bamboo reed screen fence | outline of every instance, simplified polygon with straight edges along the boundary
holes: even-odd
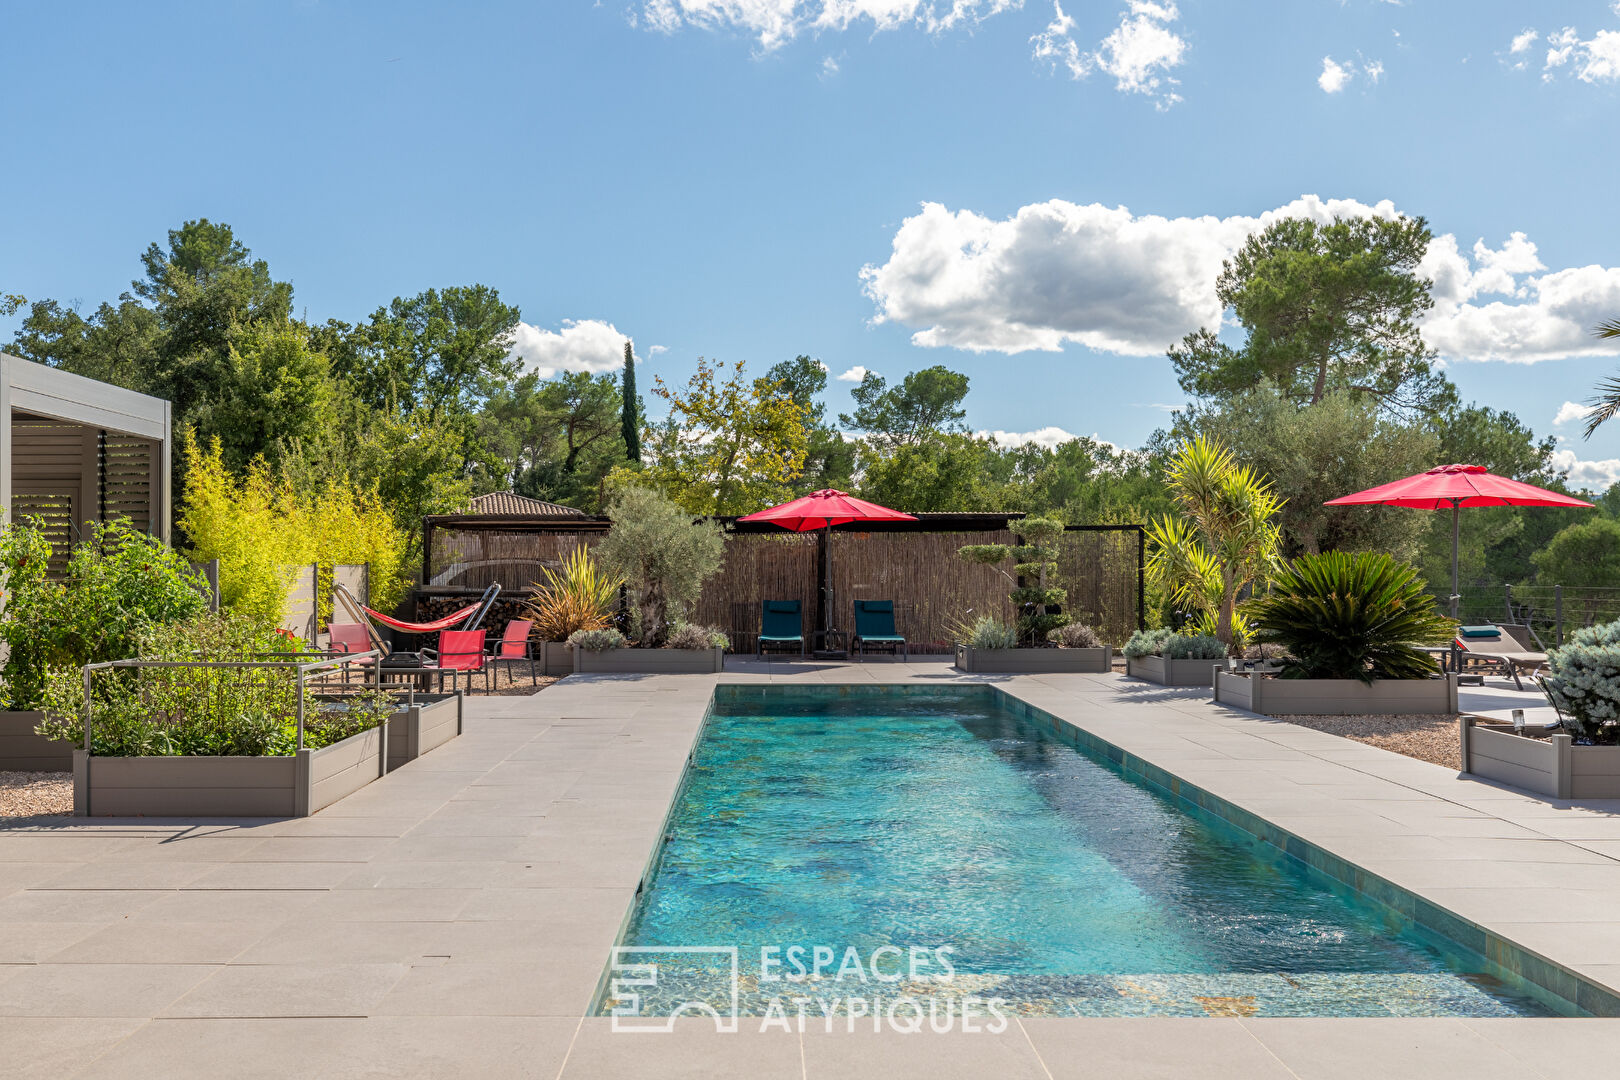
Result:
[[[936,519],[863,530],[854,525],[833,530],[827,550],[832,627],[851,630],[855,599],[891,599],[895,604],[897,630],[909,640],[912,653],[949,652],[952,621],[988,614],[1009,623],[1017,616],[1007,592],[1014,586],[1010,561],[998,568],[967,563],[955,554],[964,544],[1017,543],[1015,515],[939,515]],[[575,546],[600,542],[610,525],[602,520],[515,529],[493,521],[486,528],[464,519],[430,528],[423,570],[426,587],[417,589],[417,617],[427,619],[446,613],[495,580],[503,584],[503,605],[492,612],[491,629],[496,632],[546,566],[554,568]],[[691,620],[727,630],[738,652],[754,650],[762,600],[800,600],[806,637],[817,628],[819,535],[737,527],[727,522],[728,540],[721,569],[707,582]],[[1137,629],[1141,615],[1141,528],[1128,526],[1072,526],[1060,543],[1058,584],[1070,591],[1065,611],[1095,626],[1104,639],[1118,647]]]

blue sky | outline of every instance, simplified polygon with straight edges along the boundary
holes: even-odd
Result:
[[[1216,317],[1211,283],[1222,255],[1279,209],[1322,216],[1384,208],[1427,217],[1440,238],[1430,254],[1438,304],[1427,333],[1467,397],[1515,411],[1539,433],[1564,434],[1576,479],[1597,485],[1620,476],[1620,424],[1582,444],[1573,408],[1617,363],[1587,332],[1620,312],[1620,141],[1620,11],[1613,0],[1526,4],[1427,0],[1261,0],[1241,4],[984,0],[549,0],[522,4],[255,3],[10,5],[0,198],[0,291],[95,304],[127,287],[145,245],[189,217],[224,220],[294,288],[301,313],[355,320],[396,295],[481,280],[523,308],[522,352],[541,369],[612,365],[619,335],[633,336],[649,373],[684,381],[699,354],[762,368],[802,351],[823,359],[834,376],[862,367],[892,377],[939,362],[970,374],[969,421],[976,430],[1091,434],[1134,447],[1181,401],[1162,347]],[[847,382],[833,381],[831,412],[847,407]]]

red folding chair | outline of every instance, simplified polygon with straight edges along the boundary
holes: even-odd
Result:
[[[458,682],[461,674],[466,673],[471,688],[473,674],[482,672],[486,678],[486,692],[492,689],[490,666],[486,662],[487,658],[485,650],[487,630],[460,631],[456,630],[440,631],[438,650],[422,650],[423,658],[433,661],[438,672],[441,690],[445,676],[449,675],[454,687]]]
[[[531,673],[531,685],[537,685],[536,661],[533,652],[533,646],[529,639],[533,624],[532,620],[515,619],[508,622],[501,638],[495,645],[490,660],[492,666],[502,663],[528,663]]]
[[[357,623],[331,623],[328,628],[329,638],[328,651],[335,656],[348,655],[372,651],[374,647],[367,626]],[[355,665],[370,665],[374,658],[367,657],[351,662]],[[343,666],[343,677],[345,682],[349,682],[350,664]]]

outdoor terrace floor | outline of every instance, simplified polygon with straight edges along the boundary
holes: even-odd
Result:
[[[1598,982],[1620,987],[1620,804],[1568,805],[1458,778],[1447,770],[1339,738],[1209,704],[1206,691],[1169,690],[1116,676],[963,676],[938,661],[809,664],[742,660],[723,676],[574,676],[532,697],[472,698],[463,736],[309,819],[268,821],[56,820],[0,828],[0,1072],[9,1077],[707,1077],[1035,1077],[1278,1077],[1574,1078],[1616,1076],[1620,1020],[1304,1019],[1019,1020],[1000,1036],[822,1032],[716,1034],[707,1023],[684,1023],[672,1035],[612,1034],[605,1019],[584,1017],[655,843],[715,682],[760,680],[990,682]]]

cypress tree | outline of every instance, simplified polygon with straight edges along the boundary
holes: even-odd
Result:
[[[627,339],[624,348],[624,360],[621,391],[622,399],[622,432],[628,461],[635,464],[641,464],[641,451],[639,433],[639,401],[637,396],[632,342]]]

